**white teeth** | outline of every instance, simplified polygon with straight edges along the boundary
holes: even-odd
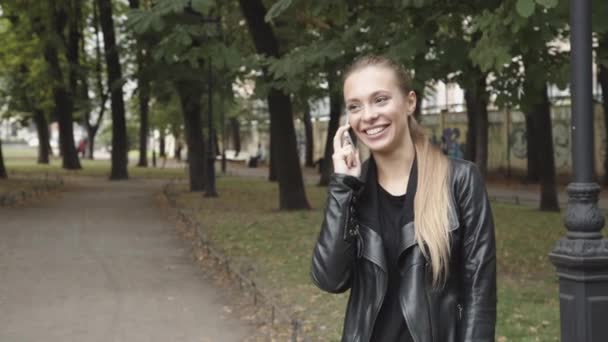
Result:
[[[366,129],[366,134],[371,135],[375,135],[383,131],[386,127],[387,126],[384,126],[375,128],[367,130]]]

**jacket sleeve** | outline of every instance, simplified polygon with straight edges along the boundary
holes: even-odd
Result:
[[[333,174],[328,187],[328,196],[324,214],[324,218],[319,236],[313,252],[311,277],[314,283],[322,290],[333,293],[340,293],[349,289],[351,285],[351,278],[353,263],[356,257],[356,236],[358,232],[353,226],[353,200],[356,188],[360,185],[360,181],[354,177],[341,174]]]
[[[461,264],[463,292],[462,304],[461,341],[466,342],[495,341],[496,306],[497,302],[496,281],[496,250],[493,218],[485,187],[478,169],[474,164],[468,162],[469,168],[462,178],[461,183],[459,203],[461,220],[464,230],[463,251]]]

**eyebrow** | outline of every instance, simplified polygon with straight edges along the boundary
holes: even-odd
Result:
[[[381,94],[387,93],[391,93],[389,91],[385,90],[378,90],[376,91],[375,91],[371,94],[370,94],[369,98],[373,98]],[[356,98],[352,99],[353,98],[345,100],[347,101],[344,102],[347,103],[355,101],[359,101],[360,100]]]

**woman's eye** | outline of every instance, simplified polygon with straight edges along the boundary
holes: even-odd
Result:
[[[387,101],[388,99],[389,98],[385,96],[381,96],[376,98],[376,103],[383,103]]]
[[[347,105],[347,109],[349,112],[353,112],[357,110],[358,110],[359,106],[357,105],[349,105],[348,107]]]

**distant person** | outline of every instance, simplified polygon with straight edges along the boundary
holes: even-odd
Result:
[[[87,142],[87,138],[82,138],[79,142],[77,149],[77,151],[81,156],[81,158],[84,158],[86,153]]]
[[[327,292],[340,293],[350,290],[342,337],[343,342],[361,341],[382,342],[483,342],[494,341],[496,317],[496,258],[493,217],[482,179],[476,166],[470,162],[445,156],[439,147],[431,143],[413,116],[417,102],[410,75],[400,64],[383,56],[367,56],[356,60],[344,74],[343,95],[348,118],[347,123],[339,128],[333,139],[334,152],[332,159],[335,172],[330,181],[323,223],[313,254],[311,275],[314,283]],[[347,136],[351,131],[370,151],[372,156],[362,164],[358,150]]]

